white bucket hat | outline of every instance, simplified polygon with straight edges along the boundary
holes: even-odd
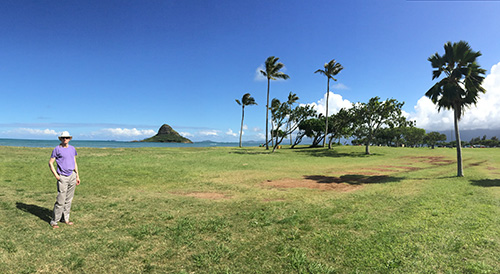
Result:
[[[72,138],[72,137],[68,131],[64,131],[59,135],[59,139],[64,138],[62,137],[67,137]]]

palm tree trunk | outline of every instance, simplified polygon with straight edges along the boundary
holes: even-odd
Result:
[[[464,176],[463,171],[462,157],[461,142],[459,130],[459,123],[458,125],[459,117],[459,113],[460,109],[454,108],[454,120],[455,132],[455,136],[457,144],[457,177],[462,177]]]
[[[268,137],[268,133],[269,131],[268,126],[269,122],[268,118],[269,104],[269,99],[270,83],[270,79],[268,76],[268,82],[267,95],[266,112],[266,150],[269,150],[269,147],[268,142],[269,144]]]
[[[325,147],[326,138],[328,133],[328,110],[329,92],[329,81],[330,79],[327,75],[327,92],[326,107],[326,111],[325,115],[326,115],[325,134],[325,137],[323,141],[323,147]]]
[[[241,149],[242,145],[242,133],[244,117],[244,104],[242,107],[242,117],[240,131],[239,146]]]

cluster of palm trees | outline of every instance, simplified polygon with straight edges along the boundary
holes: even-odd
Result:
[[[432,79],[439,79],[444,73],[444,77],[432,86],[425,94],[433,103],[437,105],[439,111],[443,109],[453,110],[454,114],[454,122],[455,134],[457,145],[457,176],[461,177],[463,174],[461,143],[458,123],[464,113],[465,109],[477,103],[480,93],[486,93],[485,89],[481,86],[483,81],[486,70],[482,69],[477,63],[477,58],[482,54],[478,51],[473,51],[468,43],[464,41],[460,41],[455,43],[447,42],[444,46],[445,54],[441,55],[437,53],[428,58],[433,69],[433,74]],[[290,77],[281,71],[284,66],[276,56],[269,56],[265,62],[265,69],[260,71],[262,75],[267,78],[266,124],[266,149],[269,149],[269,97],[271,80],[281,79],[285,80]],[[319,73],[327,77],[326,119],[325,128],[325,132],[328,132],[328,104],[330,88],[330,80],[337,81],[334,77],[344,68],[333,59],[329,62],[325,64],[323,69],[319,69],[314,73]],[[236,100],[242,107],[242,121],[240,133],[240,148],[241,146],[241,135],[243,128],[244,107],[249,105],[256,104],[254,98],[247,92],[243,97],[241,101]],[[325,146],[326,137],[323,141],[323,146]]]
[[[269,112],[270,86],[271,80],[281,79],[285,80],[291,78],[280,70],[284,67],[283,63],[279,62],[279,57],[271,56],[266,59],[265,64],[265,69],[259,71],[263,76],[267,78],[267,90],[266,113],[266,140],[265,144],[267,151],[269,148]],[[333,76],[337,75],[343,68],[342,66],[333,59],[329,62],[325,64],[323,69],[319,69],[314,73],[321,73],[327,77],[327,90],[326,111],[326,115],[325,132],[328,132],[328,108],[330,79],[331,80],[337,81]],[[256,104],[254,98],[249,95],[251,94],[247,93],[243,97],[241,101],[237,100],[235,101],[242,106],[242,124],[240,132],[240,148],[241,146],[241,132],[243,127],[244,107],[247,105]],[[323,146],[325,146],[325,142],[323,142]]]

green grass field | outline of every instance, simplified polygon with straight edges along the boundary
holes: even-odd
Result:
[[[281,149],[271,155],[261,148],[135,148],[119,149],[77,148],[82,184],[77,187],[71,216],[74,226],[61,225],[59,229],[52,229],[48,223],[56,194],[55,180],[47,167],[51,149],[0,147],[0,273],[309,273],[500,273],[500,155],[498,149],[464,149],[465,178],[456,178],[455,150],[447,149],[371,147],[372,155],[364,156],[364,146],[327,149]]]

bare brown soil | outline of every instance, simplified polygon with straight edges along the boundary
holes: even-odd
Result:
[[[305,176],[301,179],[297,179],[287,178],[273,181],[269,180],[263,183],[264,186],[276,188],[304,188],[324,190],[333,190],[341,192],[348,192],[353,191],[359,189],[363,187],[363,182],[364,178],[376,178],[381,176],[364,177],[366,176],[343,176],[339,177],[327,176],[314,175],[312,176]]]
[[[342,192],[348,192],[361,189],[365,184],[382,182],[385,179],[389,178],[388,175],[400,172],[405,172],[418,170],[422,167],[413,167],[412,164],[419,163],[428,163],[432,165],[447,165],[456,162],[439,156],[431,157],[418,157],[412,156],[410,157],[402,157],[403,160],[407,160],[408,162],[401,165],[382,165],[354,171],[338,177],[333,176],[313,175],[304,176],[298,179],[286,178],[273,181],[269,180],[262,183],[263,187],[282,188],[304,188],[324,190],[330,190]]]
[[[439,156],[430,157],[422,156],[408,156],[406,157],[400,157],[403,159],[409,159],[414,161],[419,162],[429,163],[433,165],[444,165],[451,164],[455,162],[454,160],[446,159],[445,157]]]

